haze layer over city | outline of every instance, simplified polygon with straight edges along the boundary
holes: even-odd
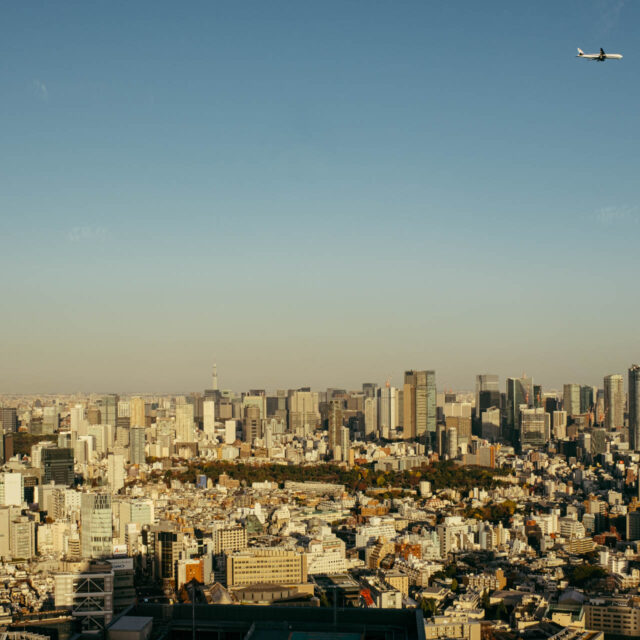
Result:
[[[638,62],[640,4],[624,0],[404,2],[324,1],[140,2],[8,2],[0,8],[0,140],[0,268],[4,276],[0,336],[0,640],[617,640],[640,637],[640,418],[639,175]]]

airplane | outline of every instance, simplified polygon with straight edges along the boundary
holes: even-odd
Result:
[[[591,60],[600,61],[604,61],[607,59],[612,59],[619,60],[624,57],[620,54],[606,54],[602,48],[600,48],[600,54],[586,54],[578,47],[578,55],[575,57],[579,57]]]

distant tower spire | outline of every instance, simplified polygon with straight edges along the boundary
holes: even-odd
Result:
[[[212,389],[216,391],[218,390],[218,384],[217,365],[215,364],[213,365],[212,382]]]

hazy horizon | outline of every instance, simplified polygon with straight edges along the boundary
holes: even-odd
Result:
[[[519,377],[524,371],[547,388],[561,389],[564,382],[601,385],[604,374],[623,373],[640,355],[638,286],[640,219],[637,26],[640,4],[586,0],[538,4],[468,1],[456,3],[194,3],[185,8],[171,3],[13,3],[3,8],[2,37],[3,153],[0,157],[0,267],[5,275],[0,320],[0,394],[111,390],[205,389],[215,360],[223,388],[356,387],[366,381],[400,383],[404,369],[436,369],[438,388],[472,389],[477,372]],[[575,59],[576,49],[622,53],[624,60],[601,63]]]

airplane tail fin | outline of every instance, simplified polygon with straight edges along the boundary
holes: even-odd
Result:
[[[580,56],[584,55],[582,50],[579,48],[577,48],[578,54],[578,56]]]

